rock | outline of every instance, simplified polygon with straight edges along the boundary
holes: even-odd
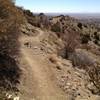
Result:
[[[58,65],[55,67],[59,70],[61,70],[61,67]]]
[[[13,100],[20,100],[19,96],[15,97],[14,98]]]
[[[33,49],[38,49],[38,47],[36,46],[34,46]]]

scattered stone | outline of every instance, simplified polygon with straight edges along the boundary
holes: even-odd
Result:
[[[61,67],[57,65],[56,68],[59,70],[61,70]]]
[[[15,96],[13,100],[20,100],[20,98],[21,97],[17,96],[16,97]]]
[[[29,48],[31,48],[31,44],[29,42],[25,42],[24,45]]]

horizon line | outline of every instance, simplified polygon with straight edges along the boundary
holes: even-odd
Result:
[[[39,12],[37,12],[31,11],[34,13],[47,13],[58,14],[56,13],[61,14],[100,14],[100,12],[41,12],[43,11]]]

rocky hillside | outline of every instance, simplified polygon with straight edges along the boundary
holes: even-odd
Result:
[[[19,7],[16,7],[11,0],[0,0],[0,100],[84,100],[99,100],[100,98],[100,41],[100,32],[99,28],[92,24],[83,23],[78,20],[71,17],[62,15],[53,17],[48,16],[42,13],[38,15],[33,13],[28,10],[25,10]]]

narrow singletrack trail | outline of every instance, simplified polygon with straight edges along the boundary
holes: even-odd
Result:
[[[31,96],[33,92],[33,98],[35,98],[31,100],[67,100],[66,97],[66,96],[61,89],[57,86],[55,81],[53,79],[52,71],[50,69],[50,65],[46,62],[45,58],[38,54],[36,55],[34,55],[35,51],[33,49],[29,48],[23,46],[24,42],[27,41],[33,43],[31,42],[35,43],[34,42],[37,44],[39,44],[40,40],[45,37],[43,32],[39,30],[38,32],[40,33],[35,37],[27,37],[29,36],[25,37],[20,37],[21,49],[21,53],[27,64],[27,66],[30,71],[31,78],[32,78],[34,79],[30,79],[27,81],[32,81],[27,83],[27,87],[28,89],[28,85],[31,89],[29,92],[31,91]],[[28,75],[27,74],[26,80],[28,79]]]

